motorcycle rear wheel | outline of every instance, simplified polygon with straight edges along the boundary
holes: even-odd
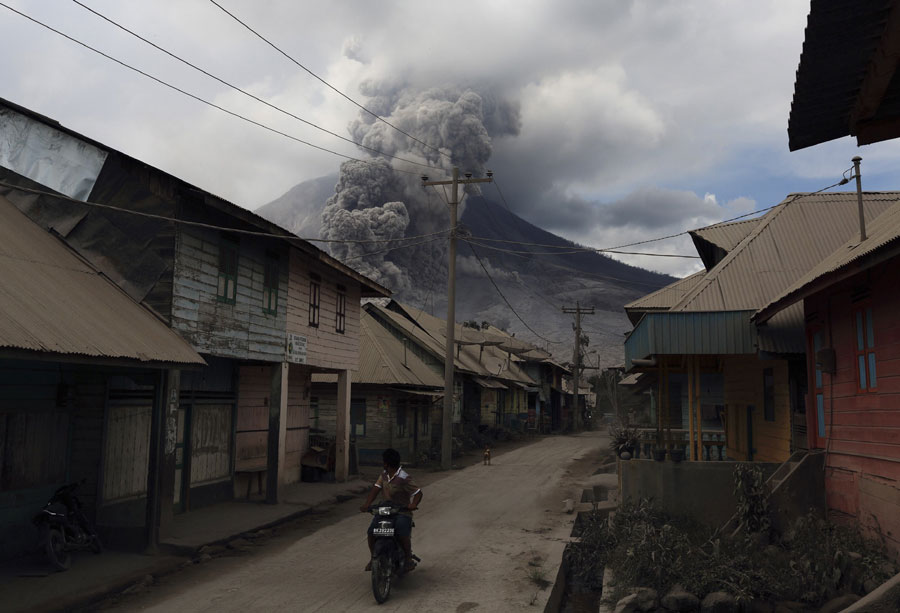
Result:
[[[99,554],[103,552],[103,545],[98,535],[92,535],[89,546],[91,551],[95,554]]]
[[[54,528],[50,528],[45,541],[45,553],[52,566],[59,571],[64,571],[69,569],[71,561],[71,555],[65,548],[65,537],[61,531]]]
[[[391,562],[388,555],[384,554],[372,558],[372,586],[373,594],[378,604],[382,604],[387,601],[390,595],[392,573]]]

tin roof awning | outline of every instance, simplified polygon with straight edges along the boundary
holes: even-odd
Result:
[[[633,360],[647,358],[654,355],[671,355],[690,354],[694,355],[753,354],[757,352],[758,346],[756,326],[751,323],[750,318],[754,311],[681,312],[646,313],[625,342],[625,366],[628,371],[633,367]]]
[[[37,225],[5,198],[0,197],[0,297],[0,353],[12,357],[69,356],[79,361],[112,361],[123,364],[162,367],[169,365],[183,367],[205,366],[206,362],[190,345],[147,309],[141,306],[88,263],[79,257],[61,241]]]
[[[480,386],[487,389],[508,389],[508,387],[502,383],[495,380],[478,377],[473,377],[474,381]]]

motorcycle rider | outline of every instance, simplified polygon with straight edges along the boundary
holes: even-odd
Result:
[[[415,485],[410,475],[402,468],[400,454],[395,449],[387,448],[382,455],[384,469],[369,493],[365,502],[360,508],[360,512],[369,512],[369,508],[380,492],[385,499],[398,505],[401,509],[395,520],[395,535],[403,550],[406,557],[405,568],[407,572],[412,570],[415,566],[412,556],[411,545],[412,511],[416,510],[423,496],[422,490]],[[367,532],[370,555],[373,553],[375,542],[373,531],[379,518],[374,516]],[[371,560],[365,568],[366,572],[371,570]]]

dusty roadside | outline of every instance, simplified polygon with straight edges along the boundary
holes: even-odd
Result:
[[[178,593],[189,586],[200,585],[217,577],[282,553],[299,541],[331,526],[359,515],[358,504],[367,488],[362,487],[354,493],[339,496],[337,501],[318,505],[305,514],[261,531],[255,531],[224,545],[204,548],[192,559],[184,557],[179,565],[174,565],[168,570],[146,577],[121,593],[113,594],[74,610],[83,611],[140,610],[159,598]],[[463,469],[482,463],[481,450],[475,450],[453,459],[453,470],[444,471],[427,466],[409,468],[417,482],[427,492],[430,486],[459,473]],[[493,447],[493,462],[501,462],[506,454],[542,441],[546,436],[495,443]],[[365,466],[361,468],[361,476],[365,482],[374,482],[378,472],[377,467]]]

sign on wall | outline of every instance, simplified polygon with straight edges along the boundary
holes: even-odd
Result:
[[[288,333],[286,340],[286,361],[299,364],[307,364],[307,337],[298,334]]]

